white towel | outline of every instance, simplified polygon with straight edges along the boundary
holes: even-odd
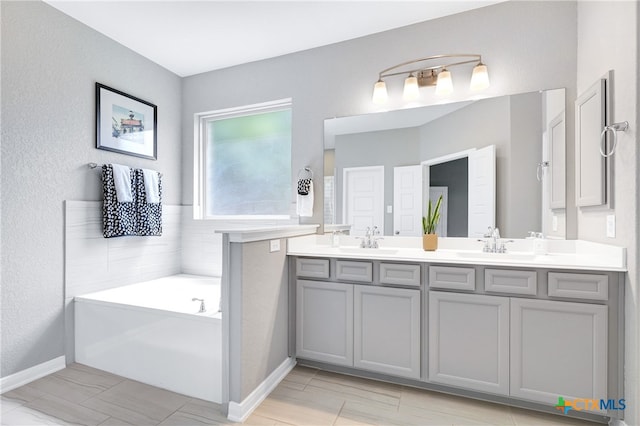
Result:
[[[311,181],[309,185],[308,194],[306,195],[297,194],[297,204],[296,208],[298,216],[303,217],[309,217],[313,216],[314,193],[313,190],[313,181]]]
[[[120,202],[132,202],[132,190],[130,170],[132,170],[127,166],[116,164],[112,164],[113,175],[116,193],[117,201]]]
[[[159,174],[157,171],[148,169],[142,169],[147,203],[160,203],[159,184]]]

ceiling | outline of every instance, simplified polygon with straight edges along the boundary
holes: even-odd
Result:
[[[187,76],[304,50],[364,36],[497,3],[505,0],[482,0],[464,1],[460,0],[382,1],[270,1],[266,0],[240,1],[129,0],[125,1],[105,0],[44,0],[50,5],[180,76]]]

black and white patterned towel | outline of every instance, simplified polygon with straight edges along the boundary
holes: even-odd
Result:
[[[308,195],[309,193],[309,189],[311,185],[312,179],[308,178],[309,179],[298,179],[298,183],[297,190],[298,195]]]
[[[103,192],[104,196],[103,207],[103,236],[107,238],[123,236],[162,236],[162,179],[159,180],[160,203],[147,203],[142,169],[131,169],[132,196],[133,200],[129,202],[118,202],[117,200],[113,175],[113,168],[109,163],[102,166]]]

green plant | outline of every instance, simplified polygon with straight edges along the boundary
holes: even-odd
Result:
[[[429,201],[427,215],[425,218],[423,215],[422,220],[423,234],[431,234],[435,233],[435,229],[440,219],[440,208],[442,200],[442,196],[440,196],[437,201],[434,208],[430,199]]]

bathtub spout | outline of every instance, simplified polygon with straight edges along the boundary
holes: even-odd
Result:
[[[200,301],[200,308],[198,312],[198,313],[202,313],[206,312],[205,303],[205,299],[195,298],[196,297],[192,298],[192,301]]]

